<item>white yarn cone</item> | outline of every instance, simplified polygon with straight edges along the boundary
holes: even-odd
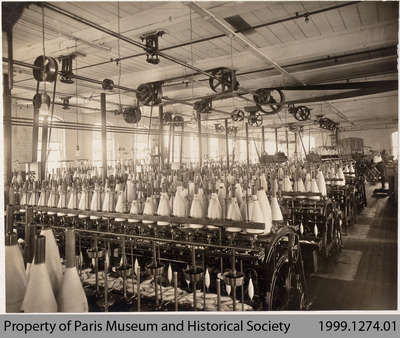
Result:
[[[227,219],[230,220],[237,221],[241,221],[242,217],[240,209],[237,201],[235,197],[231,197],[229,205],[227,212]],[[243,229],[236,227],[226,227],[225,231],[230,232],[239,232]]]
[[[183,188],[180,186],[178,186],[176,191],[174,200],[173,201],[173,215],[177,217],[185,217],[187,216],[186,211],[186,202],[183,193],[184,195]]]
[[[257,191],[257,197],[259,201],[261,209],[263,213],[265,221],[265,227],[264,234],[268,234],[271,230],[272,226],[272,221],[271,208],[268,199],[264,190],[265,189],[261,189]]]
[[[216,193],[212,193],[211,195],[210,202],[208,208],[208,218],[211,219],[221,219],[222,217],[222,209],[219,201],[218,196]],[[208,225],[207,228],[210,229],[217,229],[218,227],[212,225]]]
[[[249,207],[249,220],[253,222],[261,223],[265,223],[265,218],[256,195],[253,195],[250,200]],[[264,233],[264,230],[258,229],[247,229],[246,232],[250,234],[259,234]]]
[[[278,192],[279,188],[278,181],[275,177],[273,184],[274,184],[274,191],[277,192]]]
[[[78,207],[79,210],[89,210],[90,204],[90,199],[88,190],[84,189],[83,189],[81,193],[81,194]],[[86,218],[87,216],[88,215],[81,214],[77,217],[82,218]]]
[[[319,170],[317,174],[317,183],[319,192],[323,195],[321,196],[326,196],[327,194],[325,179],[323,174],[322,171]]]
[[[139,204],[137,200],[133,200],[131,204],[130,210],[130,214],[137,215],[138,215],[140,211],[139,208]],[[128,219],[128,222],[131,223],[137,223],[140,221],[136,219]]]
[[[58,311],[57,303],[53,292],[52,287],[47,270],[45,262],[41,264],[33,264],[30,270],[29,281],[28,281],[24,299],[21,309],[26,313],[53,313]]]
[[[127,191],[127,201],[129,204],[133,201],[134,197],[134,184],[133,184],[131,176],[129,174],[129,178],[128,178],[126,187]]]
[[[292,184],[288,175],[285,175],[285,176],[283,180],[283,185],[282,190],[285,192],[291,192],[293,191]],[[275,186],[276,190],[274,191],[277,191],[277,186],[276,188]]]
[[[27,182],[25,182],[24,187],[22,191],[22,195],[20,201],[20,205],[23,206],[27,205],[28,204],[30,195],[28,191],[27,190]]]
[[[191,181],[188,184],[188,196],[190,196],[190,198],[194,198],[193,197],[195,193],[195,183]]]
[[[171,284],[173,276],[171,265],[169,264],[167,273],[167,277],[169,284]]]
[[[16,234],[6,235],[10,240],[10,243],[7,243],[5,247],[5,273],[6,285],[5,283],[6,291],[6,313],[13,313],[20,312],[25,293],[27,281],[27,275],[25,271],[24,262],[20,248],[17,243]]]
[[[202,205],[203,217],[206,214],[208,206],[207,200],[203,190],[204,189],[200,187],[198,190],[198,196],[200,201]]]
[[[116,204],[115,208],[115,212],[120,213],[125,213],[127,212],[126,207],[127,206],[126,199],[126,194],[124,191],[120,190],[118,193],[117,203]],[[124,221],[126,219],[122,218],[116,218],[115,220],[118,222]]]
[[[260,179],[262,188],[266,191],[268,191],[268,184],[266,180],[265,174],[261,174]]]
[[[38,206],[46,207],[47,205],[48,200],[48,196],[47,192],[45,188],[42,188],[39,199],[38,204]]]
[[[248,287],[248,293],[250,300],[252,300],[254,296],[254,286],[252,280],[252,279],[250,276]]]
[[[272,221],[283,221],[283,217],[281,211],[277,198],[278,197],[272,197],[271,202],[271,203]]]
[[[52,187],[47,204],[47,206],[52,208],[56,208],[58,203],[58,193],[56,188],[54,187]],[[52,214],[51,212],[50,214]]]
[[[45,262],[50,280],[53,292],[56,297],[57,297],[59,291],[61,286],[63,276],[62,272],[62,268],[60,256],[59,251],[54,235],[53,231],[50,229],[43,229],[40,234],[46,238]],[[29,279],[31,278],[32,268],[31,266],[31,271]],[[32,265],[35,266],[35,264]]]
[[[61,288],[58,299],[58,307],[60,312],[79,313],[88,312],[88,302],[80,279],[76,267],[75,244],[75,235],[74,230],[68,228],[65,232],[66,262],[66,268],[65,270]]]
[[[158,206],[157,213],[160,216],[169,216],[171,215],[171,211],[169,203],[169,198],[167,193],[166,192],[162,192],[161,194],[160,201]],[[160,225],[168,225],[171,223],[163,221],[158,221],[157,224]]]
[[[57,208],[62,209],[66,209],[67,207],[67,190],[66,185],[62,184],[61,184],[58,189],[59,198],[58,199]],[[58,212],[57,215],[60,216],[65,216],[65,213],[61,212]]]
[[[317,183],[315,179],[313,178],[311,182],[311,192],[315,193],[319,193],[319,191]],[[318,196],[312,196],[311,199],[318,200],[321,198]]]
[[[39,196],[37,191],[36,190],[32,192],[29,199],[28,205],[31,206],[36,206],[38,204]]]
[[[241,208],[244,203],[244,199],[243,201],[244,196],[243,195],[243,191],[241,185],[238,183],[236,183],[235,188],[235,196],[239,205]]]
[[[78,199],[77,192],[75,188],[72,188],[71,191],[68,203],[68,209],[77,209],[78,207]]]
[[[114,193],[107,187],[106,187],[103,201],[102,210],[104,212],[113,212],[114,210]]]
[[[143,215],[154,215],[155,211],[154,204],[152,196],[148,196],[146,199],[146,201],[144,206]],[[142,223],[145,224],[151,224],[155,222],[152,220],[143,220]]]
[[[207,267],[206,269],[205,275],[204,277],[204,281],[206,289],[208,289],[210,286],[210,275]]]
[[[204,216],[204,208],[200,199],[199,194],[195,194],[193,198],[192,203],[190,210],[190,217],[195,218],[203,218]],[[194,229],[198,229],[203,227],[203,225],[199,224],[189,224],[189,227]]]
[[[102,206],[101,195],[100,187],[97,185],[96,185],[91,199],[90,208],[91,211],[100,211]],[[98,219],[98,216],[91,215],[90,218],[91,219]]]
[[[305,191],[307,192],[311,192],[311,177],[310,173],[307,173],[306,175],[305,182],[304,187],[305,185]]]
[[[349,168],[349,172],[350,172],[352,177],[355,177],[355,170],[352,163],[351,163]]]
[[[63,189],[60,189],[59,196],[58,205],[57,203],[57,208],[61,208],[63,209],[67,207],[67,191]]]
[[[340,166],[337,173],[337,177],[342,180],[337,182],[339,186],[344,186],[346,185],[345,180],[345,176],[341,167]]]
[[[305,192],[305,188],[303,182],[303,181],[300,177],[296,182],[296,191],[299,193]],[[301,198],[305,196],[299,195],[298,198]]]

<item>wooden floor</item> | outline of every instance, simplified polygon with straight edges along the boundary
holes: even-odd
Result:
[[[357,218],[357,223],[350,228],[348,235],[344,237],[344,251],[331,262],[325,262],[318,273],[310,277],[309,286],[313,301],[312,310],[397,310],[397,206],[387,198],[376,198],[372,197],[373,186],[369,186],[367,190],[368,198],[368,205]]]

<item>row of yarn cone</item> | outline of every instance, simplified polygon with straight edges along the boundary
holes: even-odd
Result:
[[[340,179],[337,184],[344,185],[345,181],[342,167],[330,165],[309,171],[291,166],[285,169],[280,167],[274,171],[269,169],[255,168],[249,168],[251,178],[248,183],[247,177],[240,176],[243,166],[232,169],[233,174],[224,172],[219,168],[211,170],[193,171],[182,174],[169,175],[141,174],[110,177],[102,187],[100,179],[95,177],[83,179],[76,179],[67,185],[67,180],[53,179],[49,182],[43,180],[41,190],[37,189],[38,182],[26,181],[20,192],[20,204],[97,211],[152,215],[203,218],[218,219],[247,220],[264,223],[268,232],[272,222],[281,220],[279,205],[276,199],[276,192],[309,192],[320,193],[326,197],[326,187],[325,176]],[[265,221],[260,221],[258,207],[252,208],[262,201],[260,207]],[[271,202],[265,197],[270,191]],[[169,223],[160,221],[158,225],[166,225]],[[190,224],[194,228],[200,228],[200,225]],[[149,220],[143,223],[154,223]]]
[[[75,182],[68,187],[64,180],[59,185],[56,180],[52,180],[50,184],[44,181],[40,190],[24,188],[22,192],[21,202],[28,201],[27,205],[73,209],[138,214],[168,216],[217,219],[225,219],[237,221],[248,220],[265,224],[265,231],[255,231],[259,233],[269,233],[273,220],[280,221],[282,217],[276,195],[269,201],[264,187],[268,187],[264,173],[259,179],[253,178],[249,184],[244,180],[237,179],[243,183],[235,183],[235,178],[230,179],[231,184],[220,180],[216,181],[214,177],[210,180],[202,179],[199,175],[196,179],[198,183],[190,181],[180,181],[175,177],[171,180],[164,177],[160,180],[161,190],[159,195],[154,193],[153,184],[145,184],[127,179],[127,183],[117,183],[112,189],[107,180],[103,189],[97,182],[93,190],[89,189],[87,184],[83,183],[79,188]],[[189,227],[198,228],[203,226],[196,224],[190,224]],[[167,225],[168,222],[158,221],[158,225]],[[236,228],[228,228],[228,231],[240,231]],[[144,220],[143,223],[154,223],[149,220]],[[215,229],[215,226],[209,225],[208,229]],[[167,193],[167,183],[170,187]],[[131,223],[138,221],[130,219]]]
[[[75,231],[68,228],[65,233],[66,257],[66,268],[63,269],[57,244],[51,229],[43,229],[39,236],[35,236],[31,247],[33,251],[30,261],[25,268],[21,250],[17,242],[16,233],[6,233],[5,263],[6,275],[6,312],[44,313],[61,312],[88,312],[88,303],[75,265]]]

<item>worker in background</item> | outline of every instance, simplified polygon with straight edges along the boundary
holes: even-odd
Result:
[[[386,153],[386,150],[382,150],[380,153],[378,152],[374,155],[373,160],[373,162],[377,169],[379,170],[380,174],[381,182],[383,191],[385,188],[385,183],[386,179],[385,174],[385,160],[389,159]]]

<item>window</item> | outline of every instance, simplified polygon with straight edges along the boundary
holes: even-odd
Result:
[[[97,131],[93,131],[92,142],[92,156],[93,164],[96,166],[100,167],[102,163],[102,141],[101,132]],[[117,159],[115,157],[114,136],[112,133],[107,133],[107,162],[113,162]]]
[[[307,153],[311,150],[315,149],[315,140],[314,136],[310,136],[306,135],[302,137],[303,142],[305,149]],[[299,139],[299,146],[302,147],[301,142]]]
[[[179,162],[180,152],[181,140],[181,136],[179,135],[174,135],[174,140],[172,140],[172,137],[170,137],[169,133],[163,136],[164,138],[164,146],[166,157],[168,154],[167,155],[168,151],[169,148],[170,154],[170,161],[177,162]],[[170,139],[171,143],[170,148],[169,147],[168,149]],[[173,152],[173,157],[172,154],[172,150]],[[147,148],[147,143],[146,146]]]
[[[261,143],[253,140],[249,140],[249,152],[250,162],[253,163],[258,163],[259,161],[259,157],[261,149]]]
[[[271,155],[275,154],[276,150],[275,145],[275,141],[266,141],[265,144],[265,150],[267,154]]]
[[[53,169],[55,169],[54,170],[61,166],[60,165],[60,161],[64,160],[63,159],[62,154],[62,144],[57,142],[53,142],[49,144],[48,145],[48,149],[47,168],[50,173]],[[41,152],[42,144],[40,141],[38,144],[38,156],[37,158],[40,162],[41,156]]]
[[[135,160],[143,161],[148,160],[149,160],[150,151],[151,147],[151,135],[149,138],[148,134],[135,134],[134,137],[134,154]]]
[[[396,131],[397,132],[393,132],[391,138],[392,152],[393,157],[394,155],[394,159],[398,159],[398,151],[399,145],[398,132]]]
[[[61,167],[60,161],[63,161],[65,157],[65,130],[61,129],[51,128],[51,137],[50,141],[52,141],[48,144],[47,153],[47,168],[50,173],[54,169]],[[38,139],[37,160],[40,161],[41,159],[41,154],[42,142],[41,143],[42,136],[42,129],[40,126],[38,135]],[[57,116],[53,116],[53,121],[63,121],[59,118]],[[44,119],[40,116],[39,119],[41,121]],[[49,130],[49,137],[50,135],[50,128]]]
[[[190,152],[188,157],[190,161],[194,161],[195,162],[199,161],[199,140],[197,136],[190,136]]]
[[[210,137],[208,138],[209,144],[209,158],[215,160],[217,160],[219,156],[219,142],[218,138],[214,137]]]

